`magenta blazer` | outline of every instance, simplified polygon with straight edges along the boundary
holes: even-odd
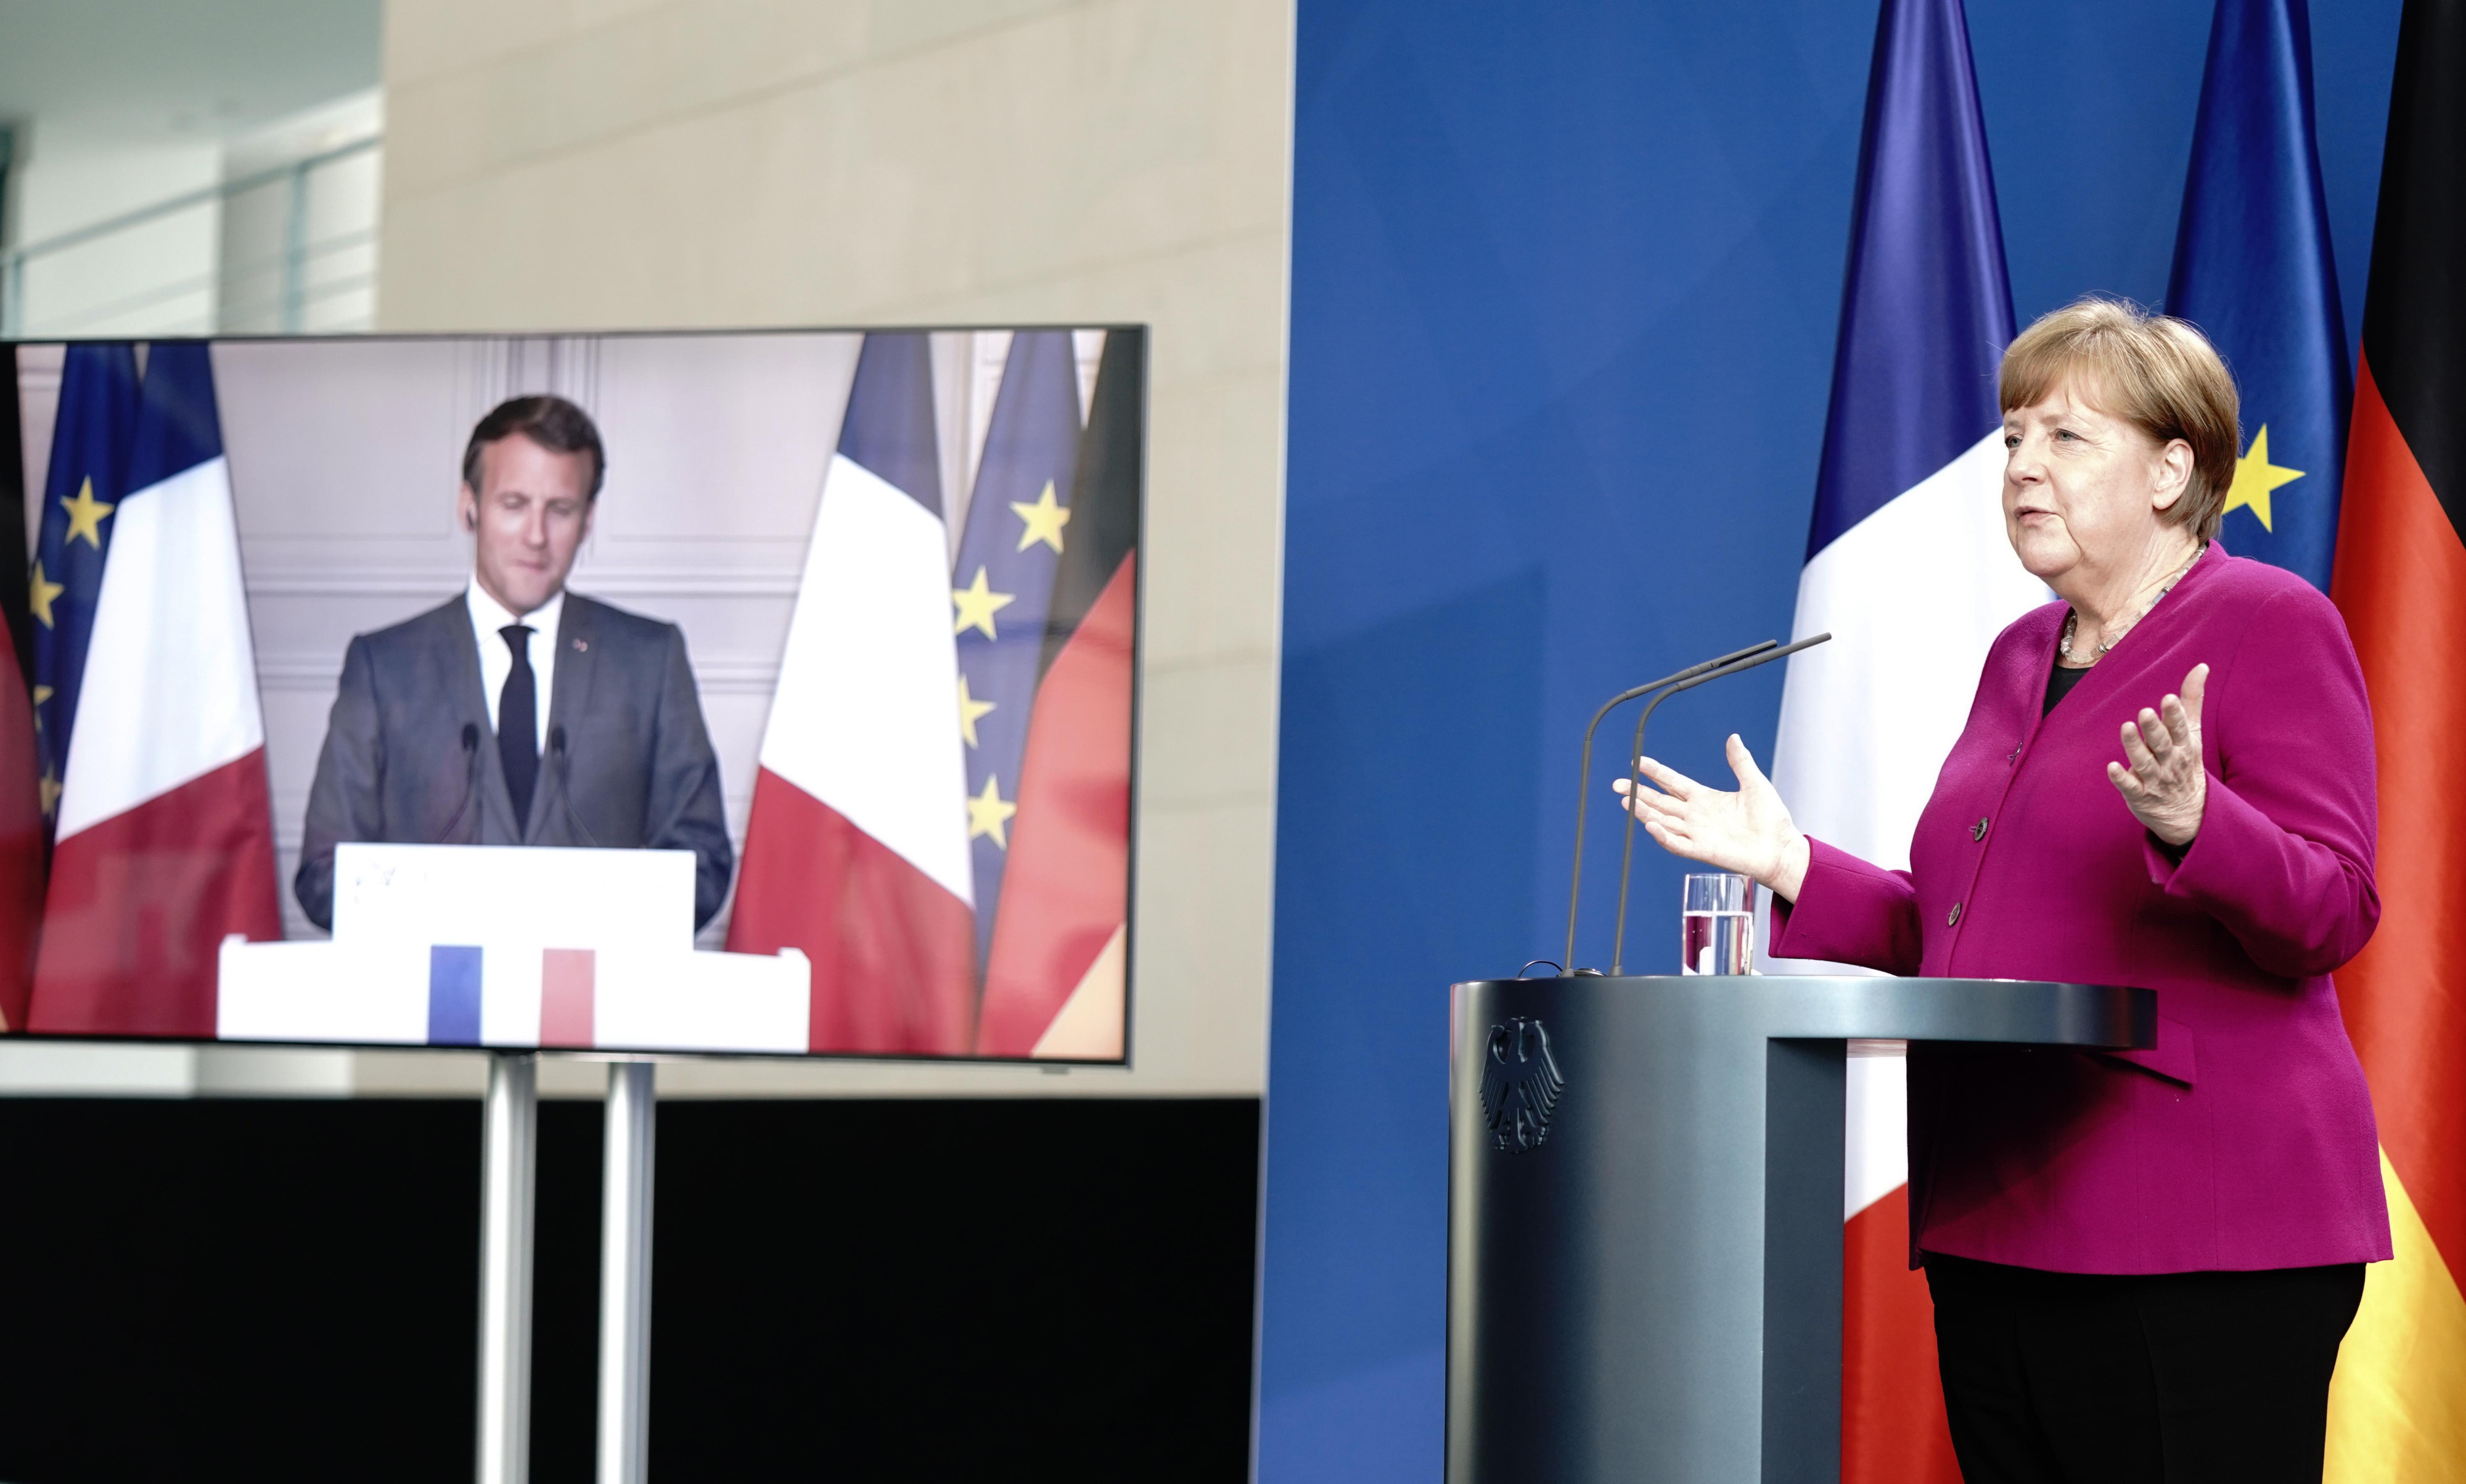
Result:
[[[1916,1045],[1909,1059],[1912,1261],[1922,1250],[2050,1270],[2102,1273],[2274,1269],[2388,1259],[2391,1249],[2372,1109],[2328,976],[2362,949],[2377,924],[2375,750],[2365,685],[2341,616],[2323,596],[2282,569],[2228,555],[2215,542],[2174,589],[2042,720],[2043,699],[2067,607],[2053,602],[2016,620],[1992,645],[1967,722],[1917,827],[1909,872],[1886,871],[1817,841],[1797,903],[1775,903],[1773,955],[1857,963],[1896,975],[2051,979],[2155,989],[2160,1037],[2155,1050],[2120,1053]],[[2105,775],[2123,722],[2169,692],[2201,662],[2211,664],[2202,717],[2208,790],[2200,832],[2179,858],[2140,826]]]

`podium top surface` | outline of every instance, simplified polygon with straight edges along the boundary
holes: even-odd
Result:
[[[683,850],[345,843],[337,846],[333,935],[336,942],[367,946],[401,943],[546,947],[618,952],[690,952],[694,940],[695,856]]]
[[[1466,981],[1452,987],[1459,1006],[1471,1005],[1481,1017],[1616,1009],[1679,1029],[1720,1031],[1758,1038],[1862,1039],[2047,1045],[2103,1049],[2146,1049],[2156,1045],[2156,994],[2148,989],[2032,980],[1839,976],[1582,976]]]

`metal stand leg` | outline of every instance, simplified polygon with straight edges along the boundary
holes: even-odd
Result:
[[[527,1484],[533,1253],[535,1229],[536,1055],[529,1053],[491,1052],[483,1135],[483,1190],[477,1478],[480,1484]]]
[[[597,1464],[598,1484],[642,1484],[646,1478],[651,1283],[651,1256],[656,1111],[654,1063],[637,1062],[610,1065],[606,1111]]]

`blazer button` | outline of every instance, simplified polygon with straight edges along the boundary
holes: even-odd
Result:
[[[1973,826],[1971,831],[1974,842],[1983,840],[1988,829],[1988,820],[1983,816],[1980,821]]]
[[[1955,903],[1947,914],[1947,927],[1957,926],[1961,918],[1962,909],[1961,904]]]

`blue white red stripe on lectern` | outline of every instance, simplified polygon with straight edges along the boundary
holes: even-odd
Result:
[[[478,1046],[481,1042],[481,1017],[482,972],[482,949],[468,945],[436,945],[431,948],[427,1042],[432,1045]]]
[[[542,952],[540,1046],[588,1047],[595,1045],[595,954],[593,950],[549,948]]]

